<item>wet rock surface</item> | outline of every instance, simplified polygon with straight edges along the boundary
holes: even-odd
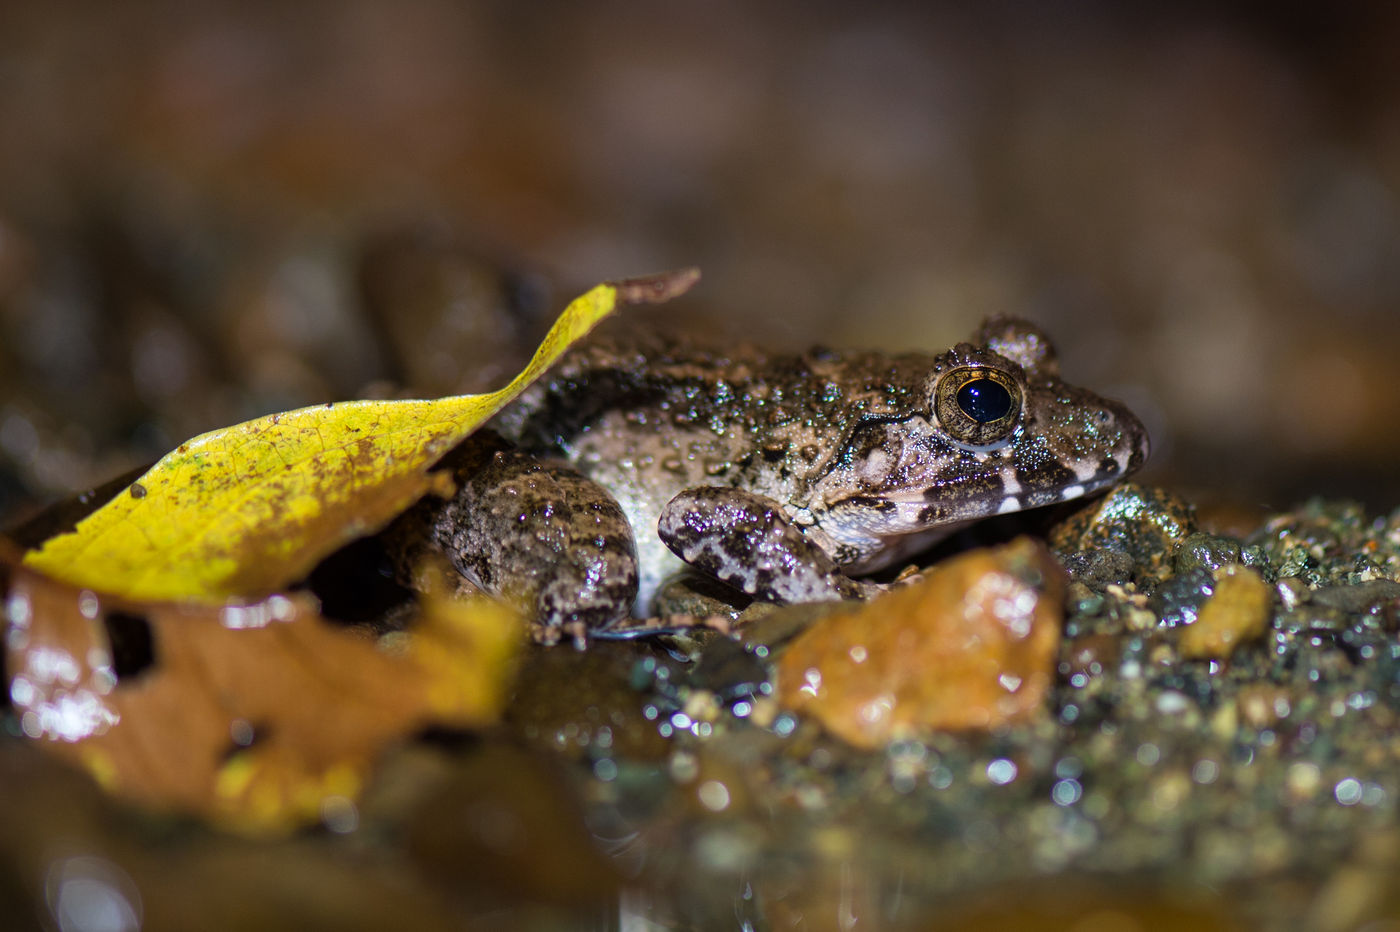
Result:
[[[249,912],[236,895],[207,897],[210,914],[276,923],[290,914],[365,929],[395,913],[427,928],[468,928],[487,919],[542,929],[643,920],[680,929],[746,922],[758,929],[876,916],[889,929],[1073,922],[1104,913],[1159,927],[1226,928],[1246,924],[1341,929],[1400,912],[1389,879],[1400,864],[1396,803],[1400,788],[1400,580],[1400,514],[1373,518],[1350,504],[1315,502],[1266,518],[1242,538],[1191,530],[1188,505],[1161,491],[1129,487],[1068,517],[1048,535],[1060,558],[1028,539],[953,555],[886,596],[863,605],[731,608],[732,627],[675,628],[652,638],[528,651],[503,725],[475,735],[429,734],[388,756],[359,806],[326,810],[324,832],[277,842],[250,843],[117,807],[87,782],[17,738],[13,715],[0,745],[0,763],[14,792],[33,802],[32,811],[9,810],[0,848],[23,869],[1,895],[19,904],[55,884],[92,882],[145,910],[151,928],[195,927],[184,892],[235,869],[266,906]],[[326,900],[278,910],[277,891],[305,881]],[[52,859],[44,839],[60,828],[90,860]],[[178,871],[148,849],[156,836],[183,852]]]
[[[818,620],[783,650],[776,671],[778,699],[784,706],[813,716],[829,730],[855,746],[878,749],[898,737],[912,737],[933,730],[994,732],[1043,714],[1060,632],[1063,572],[1043,547],[1027,538],[1001,548],[976,550],[935,567],[921,581],[889,593],[859,609]]]
[[[1399,517],[1368,519],[1349,506],[1315,503],[1265,521],[1246,539],[1195,532],[1183,501],[1156,490],[1126,489],[1118,503],[1092,502],[1050,536],[1071,546],[1062,638],[1055,639],[1054,677],[1039,715],[972,733],[929,720],[874,741],[869,730],[831,725],[830,714],[782,683],[789,669],[804,673],[814,655],[833,662],[879,639],[880,616],[856,636],[850,610],[782,611],[755,623],[746,657],[776,657],[778,704],[759,692],[726,701],[687,679],[678,661],[650,661],[668,674],[647,705],[671,740],[671,778],[699,793],[704,773],[729,773],[747,802],[777,806],[759,827],[729,809],[705,813],[703,825],[660,822],[705,846],[707,858],[662,857],[670,872],[688,873],[694,887],[667,900],[679,915],[711,915],[700,903],[723,888],[715,874],[749,878],[753,894],[736,905],[761,926],[813,915],[834,916],[837,905],[819,878],[845,878],[846,902],[870,913],[899,893],[896,928],[921,928],[938,919],[971,927],[1010,917],[1002,901],[1015,890],[1017,923],[1053,923],[1102,911],[1165,927],[1227,928],[1247,924],[1341,928],[1397,911],[1385,877],[1400,861],[1393,837],[1399,750],[1392,737],[1400,695],[1400,651],[1395,639],[1397,603],[1390,576]],[[965,588],[1000,572],[995,552],[977,552],[929,573],[959,575]],[[861,703],[853,698],[842,714],[859,721]]]
[[[1130,560],[1134,572],[1156,581],[1164,580],[1171,573],[1171,559],[1179,547],[1197,531],[1194,510],[1184,500],[1161,489],[1150,489],[1131,482],[1119,485],[1089,508],[1081,510],[1055,528],[1050,537],[1050,545],[1061,554],[1105,552],[1118,555],[1113,559],[1120,575],[1126,567],[1122,561],[1124,556]],[[1109,571],[1097,565],[1093,572],[1099,577]]]

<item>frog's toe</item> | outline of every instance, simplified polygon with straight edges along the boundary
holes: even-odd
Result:
[[[611,559],[585,560],[570,560],[557,567],[534,593],[537,624],[542,627],[559,631],[579,642],[590,631],[606,629],[627,617],[637,590],[637,571],[635,558],[628,554],[615,552],[608,555]]]

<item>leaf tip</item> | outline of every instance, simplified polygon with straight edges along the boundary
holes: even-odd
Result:
[[[699,267],[688,267],[682,269],[614,281],[609,283],[615,288],[619,302],[630,304],[648,303],[653,304],[666,302],[687,292],[702,276]]]

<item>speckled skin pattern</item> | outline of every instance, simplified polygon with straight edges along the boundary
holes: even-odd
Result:
[[[493,449],[491,467],[470,480],[437,525],[436,535],[458,554],[453,562],[489,590],[518,584],[510,580],[547,580],[562,566],[569,581],[551,588],[539,620],[544,627],[605,628],[634,605],[643,614],[660,582],[686,563],[754,596],[788,603],[858,596],[866,586],[849,578],[903,560],[954,528],[987,516],[1049,504],[1095,492],[1134,472],[1148,456],[1148,440],[1142,425],[1124,406],[1060,381],[1053,348],[1044,333],[1022,320],[996,319],[986,322],[975,339],[939,355],[814,352],[772,356],[748,347],[708,348],[651,337],[630,345],[596,340],[575,350],[492,423],[520,452]],[[966,400],[957,388],[971,381],[1002,393],[1004,413],[984,423],[957,410]],[[567,462],[576,472],[551,487],[523,454]],[[585,584],[580,605],[565,596],[581,579]],[[605,609],[600,604],[634,586],[637,591]],[[636,536],[617,528],[617,508]],[[535,542],[507,545],[507,534]],[[635,565],[624,558],[635,543]]]
[[[433,541],[465,577],[489,592],[532,606],[541,625],[535,638],[552,642],[561,632],[580,638],[588,631],[612,624],[634,600],[638,583],[636,550],[632,530],[619,504],[598,486],[561,461],[542,461],[506,443],[492,431],[483,431],[455,453],[452,465],[459,490],[453,498],[431,509],[428,530]]]

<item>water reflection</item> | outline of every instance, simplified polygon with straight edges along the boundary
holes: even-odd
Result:
[[[102,698],[111,690],[113,679],[106,665],[90,670],[88,677],[82,677],[83,667],[70,653],[61,649],[35,646],[26,652],[24,669],[12,678],[9,698],[20,715],[21,728],[28,737],[74,742],[103,733],[119,721],[121,716]]]
[[[140,929],[142,925],[142,903],[139,893],[130,877],[117,865],[99,856],[86,855],[57,860],[50,865],[46,882],[46,901],[51,914],[61,932],[126,932]]]

